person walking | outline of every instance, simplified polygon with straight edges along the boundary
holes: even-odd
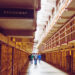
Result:
[[[38,56],[36,52],[34,55],[34,64],[37,65],[37,60]]]
[[[33,63],[33,59],[34,57],[32,53],[31,58],[31,63]]]
[[[31,62],[32,65],[33,61],[32,63],[33,60],[33,55],[31,53],[28,57],[30,62]]]
[[[41,54],[39,54],[38,56],[39,64],[41,59]]]

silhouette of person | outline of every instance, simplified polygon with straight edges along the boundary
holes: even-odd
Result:
[[[41,59],[41,54],[39,54],[38,56],[39,64]]]
[[[37,65],[37,60],[38,56],[36,52],[34,55],[34,64]]]
[[[32,60],[33,62],[33,55],[31,53],[28,57],[30,62],[33,63]]]

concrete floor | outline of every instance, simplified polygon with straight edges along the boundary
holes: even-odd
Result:
[[[49,64],[45,62],[41,61],[40,63],[38,62],[39,63],[35,66],[34,64],[29,63],[28,68],[24,75],[70,75],[60,70]]]

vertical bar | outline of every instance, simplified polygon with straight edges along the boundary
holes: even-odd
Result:
[[[71,73],[73,73],[73,49],[71,52]]]
[[[70,31],[71,35],[70,33],[71,37],[71,42],[73,40],[72,37],[72,24],[73,20],[70,24],[70,28],[71,32]]]
[[[13,73],[14,67],[13,69],[14,65],[14,47],[12,47],[12,75],[13,75]]]
[[[60,38],[61,40],[60,35],[61,34],[59,30],[59,45],[61,45],[61,44],[60,40],[61,42]]]
[[[68,43],[67,34],[67,32],[66,34],[67,29],[65,25],[65,42]]]
[[[0,75],[1,75],[1,41],[0,43]]]

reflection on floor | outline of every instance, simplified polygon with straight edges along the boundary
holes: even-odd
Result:
[[[68,75],[68,74],[56,68],[49,64],[45,62],[41,61],[39,64],[39,61],[37,65],[34,65],[34,62],[33,64],[29,63],[29,64],[26,71],[25,72],[23,68],[23,72],[20,74],[23,75]]]

